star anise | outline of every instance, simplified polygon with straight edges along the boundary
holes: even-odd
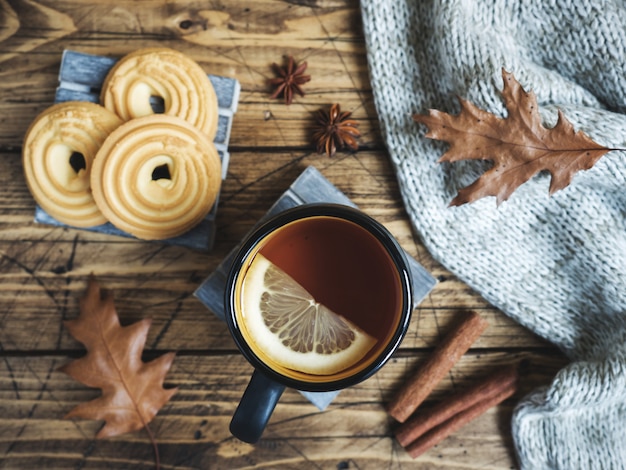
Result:
[[[314,142],[318,153],[325,153],[330,157],[334,156],[337,149],[342,149],[346,146],[353,150],[358,150],[357,138],[361,135],[357,128],[359,124],[354,120],[349,118],[352,112],[341,112],[340,104],[333,104],[328,112],[324,110],[318,110],[317,119],[318,126],[313,135]]]
[[[277,87],[273,94],[269,97],[273,99],[279,97],[282,93],[287,105],[291,104],[295,92],[302,96],[306,95],[300,86],[311,80],[310,75],[303,75],[307,67],[307,61],[297,65],[292,56],[288,56],[288,61],[287,68],[283,68],[274,62],[272,66],[279,76],[269,80],[269,83]]]

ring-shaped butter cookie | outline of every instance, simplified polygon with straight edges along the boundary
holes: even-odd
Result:
[[[108,109],[116,113],[125,121],[155,113],[151,103],[151,97],[163,100],[164,114],[180,117],[196,127],[212,141],[216,135],[218,119],[218,106],[216,93],[207,75],[196,62],[181,52],[167,48],[145,48],[131,53],[121,58],[106,75],[101,94],[101,103]]]
[[[138,238],[155,240],[171,238],[183,234],[198,224],[210,211],[217,198],[221,182],[221,163],[214,144],[194,126],[177,117],[157,114],[128,121],[119,127],[106,139],[96,157],[91,177],[93,195],[102,212],[112,224]]]
[[[90,102],[66,102],[54,105],[40,113],[27,130],[24,141],[22,155],[23,167],[27,184],[36,202],[50,215],[59,221],[68,225],[79,227],[91,227],[103,224],[106,220],[95,203],[90,188],[90,174],[97,151],[108,135],[123,122],[118,116],[101,106]]]

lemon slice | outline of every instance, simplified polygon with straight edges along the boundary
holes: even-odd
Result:
[[[377,341],[349,321],[316,301],[300,284],[262,255],[257,254],[250,266],[243,282],[243,314],[248,332],[252,340],[269,359],[283,367],[309,374],[320,375],[331,375],[346,369],[361,360]]]

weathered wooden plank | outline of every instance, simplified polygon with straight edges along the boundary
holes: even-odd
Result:
[[[176,350],[219,350],[232,349],[233,345],[226,327],[192,296],[191,292],[199,284],[187,283],[187,291],[175,290],[170,287],[176,280],[176,276],[158,275],[158,281],[147,274],[134,279],[145,279],[140,295],[135,288],[124,288],[133,278],[101,276],[103,286],[114,289],[120,318],[126,324],[148,317],[154,319],[147,343],[149,348]],[[61,278],[55,282],[39,280],[15,281],[16,287],[9,286],[0,297],[0,303],[6,307],[1,320],[0,343],[4,350],[29,350],[80,349],[79,345],[69,337],[61,324],[62,320],[75,317],[78,313],[78,300],[83,293],[86,281],[85,277],[72,280]],[[401,348],[425,348],[434,347],[448,329],[461,316],[462,309],[442,308],[434,309],[423,307],[414,311],[410,328]],[[490,322],[490,327],[476,343],[476,347],[512,349],[546,347],[546,343],[493,308],[486,308],[478,311]]]
[[[57,371],[58,367],[72,359],[64,356],[17,357],[5,356],[0,366],[0,399],[4,412],[0,419],[17,419],[28,418],[25,410],[36,401],[41,402],[39,413],[41,418],[60,418],[79,401],[98,395],[99,391],[90,389]],[[189,404],[206,402],[207,406],[217,405],[216,412],[225,407],[226,416],[231,412],[247,384],[252,368],[241,355],[226,352],[209,356],[193,355],[177,355],[171,369],[166,378],[166,386],[176,386],[180,389],[171,402],[180,407],[179,415],[189,412]],[[455,391],[479,380],[497,366],[525,361],[521,374],[521,387],[518,397],[536,386],[548,384],[557,370],[566,364],[565,359],[553,351],[542,351],[510,353],[478,350],[469,351],[434,389],[427,402],[431,404]],[[419,351],[396,356],[374,376],[360,384],[344,390],[328,410],[340,413],[351,405],[357,407],[361,404],[378,406],[381,410],[403,381],[412,374],[427,357],[429,352]],[[323,417],[326,413],[319,413],[302,397],[290,391],[279,404],[303,407],[303,415],[312,413]],[[17,400],[15,409],[9,410],[11,400]],[[343,433],[329,429],[327,436]],[[376,433],[383,434],[385,429],[376,429]],[[163,414],[172,414],[170,409],[166,408]],[[174,436],[176,432],[166,431]]]
[[[77,344],[67,336],[61,321],[78,315],[78,300],[83,294],[88,276],[94,273],[103,286],[114,291],[120,315],[126,324],[148,316],[154,321],[147,344],[152,348],[201,350],[233,348],[226,328],[192,294],[206,277],[217,268],[220,260],[216,255],[200,255],[182,247],[167,247],[145,243],[113,243],[85,242],[78,238],[74,243],[61,243],[51,238],[39,241],[0,242],[0,305],[4,306],[0,320],[0,343],[3,350],[45,350],[77,348]],[[462,284],[447,280],[439,282],[414,313],[410,329],[402,347],[432,347],[460,311],[471,306],[480,310],[492,325],[478,342],[481,347],[535,347],[541,344],[532,334],[503,315]]]
[[[346,90],[337,89],[330,92],[324,89],[308,92],[306,96],[286,107],[282,101],[269,99],[272,90],[268,87],[263,87],[259,91],[251,92],[243,89],[240,101],[240,107],[232,123],[230,142],[230,149],[268,148],[273,149],[280,147],[297,148],[315,151],[311,136],[316,125],[315,116],[318,110],[328,110],[332,103],[339,103],[342,110],[353,112],[351,117],[357,122],[361,136],[358,141],[362,149],[382,149],[380,132],[370,91]],[[20,147],[27,128],[37,115],[47,107],[55,99],[52,91],[57,83],[53,80],[44,84],[36,83],[32,86],[41,87],[41,96],[30,98],[30,102],[0,101],[0,140],[3,146]],[[23,79],[18,73],[7,79],[19,81]],[[20,92],[19,85],[14,85],[15,93]],[[415,128],[416,132],[420,129],[416,123]]]
[[[267,468],[335,468],[343,462],[351,462],[352,468],[405,468],[413,463],[416,468],[509,468],[515,465],[510,449],[509,415],[516,400],[530,389],[548,382],[564,361],[551,355],[529,354],[514,355],[497,353],[477,354],[469,352],[437,387],[423,406],[430,406],[453,391],[478,379],[495,366],[524,359],[530,363],[523,375],[523,389],[514,397],[461,430],[416,461],[412,461],[393,439],[392,434],[395,425],[385,412],[382,404],[392,396],[402,379],[424,359],[423,355],[394,359],[372,378],[341,393],[325,412],[319,412],[300,395],[288,389],[276,409],[264,436],[258,445],[252,446],[237,441],[228,434],[228,423],[250,373],[250,367],[241,356],[177,357],[166,380],[166,386],[178,386],[179,390],[150,425],[159,443],[163,468],[243,468],[257,464]],[[88,389],[55,370],[68,359],[61,357],[7,357],[0,366],[0,465],[11,468],[73,468],[85,464],[84,468],[152,468],[153,458],[145,433],[138,432],[106,440],[95,440],[93,436],[100,426],[100,422],[63,420],[62,416],[78,403],[95,397],[99,392]]]
[[[188,283],[186,292],[169,286],[178,282],[175,276],[159,274],[157,280],[148,275],[129,277],[102,277],[102,286],[113,288],[118,312],[124,325],[149,316],[153,321],[146,345],[151,349],[197,351],[216,351],[233,349],[234,345],[225,324],[219,320],[191,294],[198,284]],[[83,294],[86,281],[86,276],[69,280],[62,278],[55,282],[39,280],[45,289],[33,279],[28,281],[14,281],[0,296],[4,310],[0,318],[0,344],[4,351],[19,351],[82,350],[81,346],[68,335],[60,322],[78,316],[78,300]],[[547,347],[547,344],[493,308],[478,310],[490,324],[489,328],[477,342],[476,347],[515,350]],[[433,348],[464,310],[451,308],[441,309],[419,308],[414,311],[408,334],[402,344],[402,349]],[[134,280],[143,280],[141,290],[123,287]]]
[[[268,88],[251,94],[244,89],[240,101],[240,107],[233,121],[230,142],[230,150],[266,149],[270,150],[283,147],[315,152],[311,136],[316,125],[315,116],[319,109],[328,109],[332,103],[339,103],[342,110],[350,111],[361,133],[359,144],[362,149],[382,149],[380,131],[369,91],[358,92],[337,90],[330,95],[328,91],[323,90],[310,94],[286,107],[282,102],[268,99],[272,89]],[[42,97],[28,103],[4,102],[0,100],[0,141],[3,149],[9,147],[20,148],[27,128],[39,113],[49,106],[54,98],[54,93],[45,93]],[[55,81],[43,85],[46,90],[56,87]],[[420,127],[416,124],[415,129],[417,133]],[[14,79],[21,80],[21,76]]]
[[[284,39],[307,41],[319,40],[331,35],[340,36],[346,43],[360,37],[358,2],[354,0],[328,0],[287,4],[280,1],[260,0],[251,4],[243,0],[234,0],[224,4],[204,4],[195,0],[180,0],[164,9],[163,2],[158,0],[145,0],[139,9],[132,0],[121,0],[113,4],[103,0],[86,4],[82,2],[49,0],[39,0],[32,6],[16,4],[7,6],[13,14],[7,18],[7,24],[13,26],[1,37],[5,42],[12,37],[26,41],[19,33],[36,31],[40,24],[51,26],[56,25],[57,38],[63,31],[66,35],[74,31],[101,36],[107,34],[113,37],[128,36],[135,40],[157,37],[164,40],[182,36],[195,38],[207,36],[206,41],[213,41],[222,46],[248,35],[259,37],[283,35]],[[55,35],[55,31],[44,31],[32,38],[34,47],[37,38]],[[17,23],[21,19],[38,19],[41,23],[27,22]],[[308,35],[300,34],[307,31]]]

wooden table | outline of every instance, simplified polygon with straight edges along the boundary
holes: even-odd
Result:
[[[515,401],[532,388],[547,384],[564,361],[557,350],[501,314],[432,258],[411,229],[380,132],[371,93],[358,1],[255,1],[204,2],[187,0],[52,1],[0,0],[0,410],[0,468],[134,469],[154,467],[153,450],[144,431],[104,440],[94,439],[102,422],[62,419],[71,408],[100,394],[56,370],[85,351],[68,333],[63,322],[78,316],[78,300],[84,293],[90,272],[114,294],[123,325],[149,316],[154,320],[146,343],[145,360],[169,351],[178,352],[165,384],[180,388],[152,422],[164,469],[235,469],[239,468],[304,469],[503,469],[516,467],[509,421]],[[440,281],[416,311],[402,348],[378,374],[359,385],[344,391],[321,413],[296,391],[286,390],[261,441],[254,446],[240,442],[229,435],[228,424],[252,370],[236,349],[225,326],[193,296],[193,292],[300,173],[311,164],[361,208],[388,227],[404,248]],[[26,129],[37,114],[53,102],[62,50],[67,49],[114,57],[154,44],[179,49],[198,61],[208,73],[236,78],[243,87],[230,141],[230,164],[219,204],[217,240],[210,254],[178,247],[32,223],[35,204],[25,184],[21,166],[21,145]],[[424,407],[471,382],[499,364],[526,359],[529,365],[520,392],[413,461],[391,436],[395,424],[382,407],[439,342],[452,323],[467,309],[474,309],[490,322],[489,329],[432,393]],[[358,153],[338,153],[333,159],[316,153],[310,139],[316,111],[335,103],[352,112],[362,131]],[[312,79],[290,107],[269,97],[268,79],[274,76],[271,62],[283,63],[288,54],[307,62]]]

